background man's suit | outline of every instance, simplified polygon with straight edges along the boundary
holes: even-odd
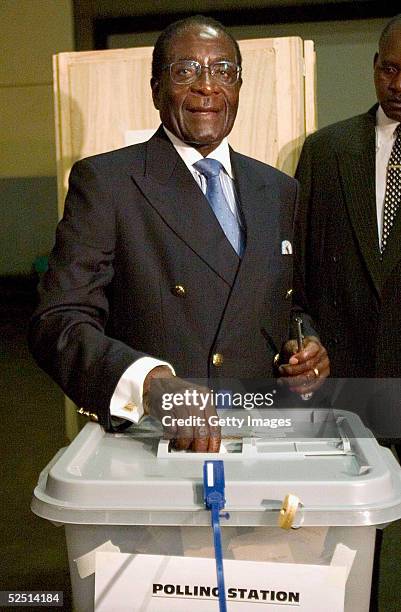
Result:
[[[301,185],[300,205],[296,220],[297,247],[303,256],[301,264],[304,271],[308,307],[322,342],[326,346],[330,358],[332,375],[336,377],[401,377],[401,214],[397,217],[381,262],[376,215],[375,168],[375,106],[369,112],[327,127],[310,136],[304,144],[296,175]],[[399,387],[394,380],[395,386],[391,392],[395,402],[384,399],[376,404],[370,417],[370,423],[379,435],[398,435],[393,428],[400,430],[401,414]],[[380,430],[384,414],[389,420],[384,429]],[[361,395],[357,390],[356,403]]]
[[[401,376],[401,215],[396,218],[382,262],[380,258],[376,217],[375,175],[375,120],[376,106],[369,112],[323,129],[308,138],[303,149],[296,175],[301,184],[301,204],[296,222],[296,232],[304,252],[305,281],[310,311],[322,340],[330,355],[332,375],[359,377]]]
[[[246,230],[246,249],[241,262],[227,241],[206,199],[163,131],[159,130],[149,142],[93,157],[77,163],[72,171],[64,218],[58,228],[56,245],[50,260],[50,271],[44,279],[41,305],[32,324],[31,347],[39,363],[77,404],[98,412],[101,423],[109,425],[109,403],[120,376],[135,359],[147,354],[169,361],[180,377],[270,377],[274,354],[288,338],[291,306],[292,254],[282,254],[282,241],[292,241],[293,213],[297,197],[297,182],[268,166],[232,151],[231,158]],[[224,356],[220,366],[212,363],[215,352]]]

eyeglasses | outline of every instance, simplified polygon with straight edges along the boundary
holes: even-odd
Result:
[[[233,62],[225,61],[214,62],[209,66],[202,65],[198,62],[193,60],[180,60],[164,66],[163,65],[162,70],[169,69],[170,77],[175,84],[184,85],[193,83],[201,76],[202,68],[209,71],[212,79],[221,85],[226,86],[233,86],[238,80],[241,73],[241,67]]]

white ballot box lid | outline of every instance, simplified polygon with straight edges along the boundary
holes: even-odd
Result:
[[[57,523],[70,524],[149,525],[210,525],[210,513],[204,509],[202,468],[206,459],[224,459],[226,510],[231,514],[225,525],[259,526],[276,524],[283,499],[291,493],[302,501],[302,525],[307,526],[363,526],[385,524],[401,518],[401,469],[389,449],[380,446],[356,415],[346,411],[331,411],[315,409],[293,409],[284,411],[228,410],[220,411],[225,452],[217,454],[174,453],[169,451],[167,442],[160,441],[161,429],[152,419],[145,419],[122,434],[107,433],[97,423],[88,423],[69,446],[59,452],[41,474],[33,495],[32,509],[37,515]],[[272,426],[276,417],[287,420],[287,427]],[[239,429],[233,417],[245,420]]]

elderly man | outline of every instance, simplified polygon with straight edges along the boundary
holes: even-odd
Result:
[[[159,110],[162,125],[148,142],[76,162],[72,169],[64,216],[58,228],[56,242],[40,292],[41,300],[32,322],[30,344],[37,361],[78,405],[93,413],[106,428],[113,429],[116,418],[138,421],[144,409],[160,419],[161,406],[154,396],[145,403],[152,379],[169,378],[169,389],[185,390],[185,378],[264,378],[272,376],[275,353],[284,347],[280,375],[296,391],[313,392],[330,370],[326,351],[315,337],[306,337],[304,350],[297,352],[292,341],[288,342],[291,315],[303,305],[291,306],[292,256],[281,252],[284,241],[292,242],[292,219],[297,196],[297,182],[264,164],[233,152],[225,140],[232,128],[237,111],[241,81],[241,57],[237,43],[218,22],[199,16],[172,24],[160,36],[154,48],[151,85],[155,107]],[[206,421],[202,426],[185,427],[174,432],[178,448],[215,452],[219,447],[219,430]],[[183,416],[194,413],[194,406],[184,406],[176,411]],[[304,314],[305,332],[314,334],[308,318]],[[207,415],[215,410],[208,405]]]

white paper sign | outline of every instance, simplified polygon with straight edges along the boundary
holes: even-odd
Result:
[[[95,595],[95,608],[96,612],[179,612],[219,612],[215,563],[214,559],[152,555],[99,552],[96,556]],[[346,577],[346,567],[229,560],[224,560],[224,567],[228,612],[259,612],[264,609],[274,612],[294,611],[301,612],[343,612]]]

